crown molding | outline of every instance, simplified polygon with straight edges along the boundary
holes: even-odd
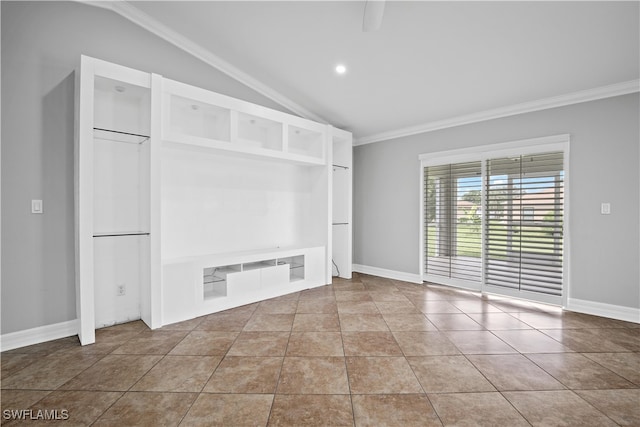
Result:
[[[423,124],[375,134],[354,139],[354,146],[362,145],[419,134],[474,123],[542,110],[570,105],[638,92],[640,91],[640,81],[639,79],[619,83],[547,98],[484,111]]]
[[[308,119],[327,124],[326,120],[273,89],[250,75],[229,63],[195,42],[151,17],[125,0],[109,1],[99,1],[75,0],[81,3],[113,11],[131,22],[170,43],[241,83],[289,110],[294,113]]]

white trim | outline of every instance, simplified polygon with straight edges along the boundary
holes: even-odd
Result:
[[[422,167],[438,165],[445,163],[453,163],[471,161],[485,160],[494,157],[517,155],[526,155],[557,150],[564,150],[567,146],[570,139],[570,134],[560,134],[556,135],[512,141],[474,146],[466,148],[425,153],[419,155]]]
[[[387,278],[402,281],[413,283],[421,284],[423,283],[422,276],[418,274],[409,273],[391,270],[375,267],[357,264],[353,264],[352,269],[355,272]]]
[[[0,351],[6,351],[27,346],[76,335],[78,334],[79,323],[77,319],[50,325],[43,326],[21,331],[0,335]]]
[[[640,79],[628,81],[547,98],[483,111],[451,118],[379,133],[354,139],[354,146],[362,145],[419,134],[474,123],[516,115],[597,100],[617,96],[640,92]]]
[[[593,315],[616,319],[636,323],[640,323],[640,308],[628,307],[573,298],[568,298],[568,302],[565,310]]]
[[[85,4],[110,10],[116,13],[142,28],[157,36],[196,58],[270,99],[292,112],[305,118],[327,124],[326,120],[248,74],[219,57],[207,49],[153,18],[126,1],[112,1],[104,2],[98,1],[76,0]]]

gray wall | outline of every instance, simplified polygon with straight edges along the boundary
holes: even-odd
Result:
[[[636,308],[640,308],[640,276],[638,266],[640,259],[640,100],[638,93],[499,119],[356,147],[354,153],[354,263],[419,275],[419,227],[420,177],[418,154],[567,133],[571,135],[570,158],[570,282],[569,298]],[[611,202],[611,216],[600,215],[600,202]]]
[[[9,2],[1,1],[2,143],[2,199],[1,334],[75,319],[74,209],[73,196],[74,70],[83,54],[178,80],[283,111],[280,106],[112,12],[73,2]],[[30,213],[30,199],[44,199],[44,215],[34,215]]]

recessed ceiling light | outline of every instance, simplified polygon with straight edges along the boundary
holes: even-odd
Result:
[[[335,68],[336,73],[341,75],[346,73],[347,70],[345,65],[341,64],[338,64]]]

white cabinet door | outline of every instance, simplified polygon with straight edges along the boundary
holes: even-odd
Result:
[[[227,276],[227,295],[231,297],[239,297],[246,296],[246,294],[258,291],[261,287],[261,269],[256,269],[254,270],[245,271],[234,273],[229,273]]]

